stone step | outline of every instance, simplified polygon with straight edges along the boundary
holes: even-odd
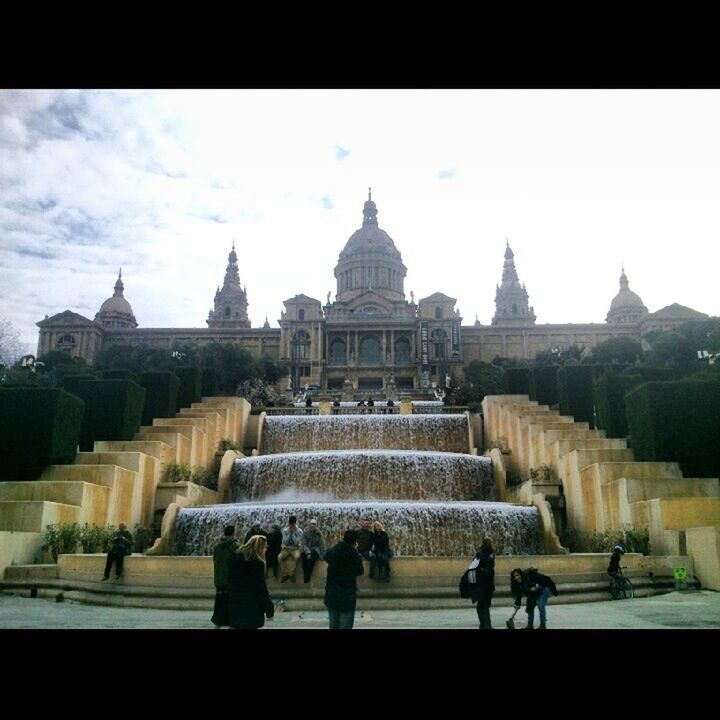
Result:
[[[95,441],[93,448],[94,452],[102,453],[107,452],[137,452],[152,456],[160,461],[161,469],[167,466],[169,463],[174,462],[175,448],[159,440],[141,441],[134,440],[130,441]]]
[[[80,506],[48,501],[0,501],[0,530],[20,532],[43,532],[48,524],[79,522],[81,514]]]
[[[78,522],[104,527],[107,523],[108,507],[111,489],[103,486],[81,481],[45,481],[40,480],[31,482],[8,482],[0,483],[0,501],[46,501],[68,505],[78,506],[80,510]]]
[[[189,464],[191,457],[191,441],[186,437],[180,433],[172,432],[167,428],[161,428],[149,426],[141,426],[140,431],[133,437],[137,441],[149,441],[158,440],[171,447],[172,451],[168,454],[169,462],[185,463]]]
[[[58,565],[54,563],[46,564],[20,565],[10,566],[6,568],[4,578],[7,581],[34,581],[51,579],[55,580],[58,579]]]
[[[106,524],[116,525],[123,522],[132,528],[140,522],[142,515],[142,506],[140,501],[142,497],[142,480],[137,473],[115,465],[51,465],[44,470],[40,478],[41,481],[67,482],[80,481],[111,488],[107,508]],[[140,493],[135,491],[140,484]]]

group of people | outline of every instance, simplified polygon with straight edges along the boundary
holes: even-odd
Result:
[[[361,400],[357,403],[357,407],[361,408],[360,413],[370,413],[374,412],[375,402],[370,395],[366,400]],[[385,404],[385,408],[379,408],[379,412],[385,414],[392,411],[387,409],[392,408],[396,405],[392,399],[388,399]]]
[[[297,516],[291,515],[285,528],[281,530],[279,525],[273,525],[268,532],[260,522],[254,522],[240,546],[235,538],[235,526],[225,527],[223,537],[214,549],[213,556],[216,597],[212,621],[217,627],[228,626],[236,628],[259,628],[274,615],[274,607],[267,588],[266,578],[271,568],[276,578],[279,570],[281,582],[296,582],[297,563],[302,559],[304,582],[309,584],[315,564],[320,560],[327,562],[325,603],[329,611],[331,629],[351,629],[353,624],[357,588],[356,577],[364,573],[362,558],[370,560],[371,566],[370,577],[389,582],[391,553],[388,536],[380,522],[376,520],[372,531],[370,518],[363,518],[360,530],[346,530],[341,542],[327,550],[316,519],[311,520],[305,532],[297,526]]]

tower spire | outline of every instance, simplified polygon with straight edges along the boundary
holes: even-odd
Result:
[[[376,205],[372,199],[371,194],[371,187],[369,187],[368,198],[364,205],[363,212],[363,226],[372,225],[377,226],[377,215],[378,213]]]

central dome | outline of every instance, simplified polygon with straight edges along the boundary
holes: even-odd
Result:
[[[375,291],[393,301],[404,300],[404,280],[407,270],[403,264],[401,255],[390,236],[378,226],[377,218],[378,210],[369,190],[368,198],[363,207],[363,226],[352,234],[340,254],[335,271],[337,282],[337,301],[348,301],[369,290]]]

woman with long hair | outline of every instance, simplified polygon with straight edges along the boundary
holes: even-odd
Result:
[[[231,555],[228,561],[228,606],[229,624],[231,628],[258,629],[264,625],[265,617],[271,619],[274,614],[274,606],[268,592],[265,578],[266,566],[265,557],[267,541],[263,535],[254,535]]]

